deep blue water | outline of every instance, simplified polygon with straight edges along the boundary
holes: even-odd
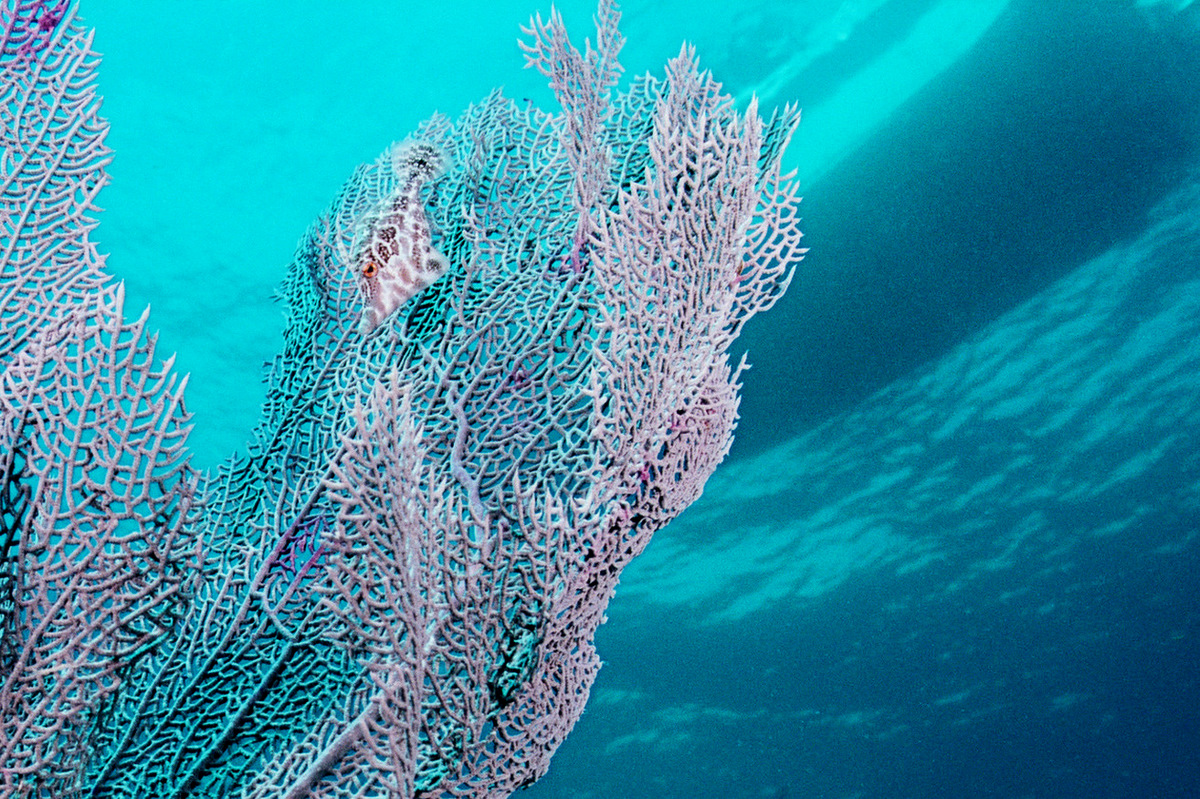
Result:
[[[663,532],[627,571],[597,643],[605,663],[587,711],[530,797],[1089,797],[1200,796],[1200,79],[1200,5],[1109,0],[776,2],[699,9],[683,4],[625,4],[630,71],[656,68],[686,37],[738,97],[756,88],[770,103],[799,99],[813,139],[797,138],[810,252],[785,300],[745,334],[752,359],[737,446],[698,504]],[[198,34],[188,4],[156,22],[112,3],[83,4],[106,59],[101,76],[116,154],[100,240],[135,300],[150,301],[165,344],[193,374],[198,459],[215,464],[255,420],[258,363],[272,355],[279,318],[267,299],[297,238],[357,162],[371,158],[435,108],[453,114],[498,82],[535,94],[511,42],[534,5],[507,1],[482,8],[454,2],[435,12],[355,2],[333,20],[318,5],[214,4]],[[893,104],[871,95],[872,78],[910,86]],[[266,98],[245,74],[292,75]],[[568,21],[586,27],[588,3],[567,4]],[[944,15],[940,39],[922,32]],[[893,66],[899,48],[911,82]]]

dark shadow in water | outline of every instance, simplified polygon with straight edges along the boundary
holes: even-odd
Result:
[[[905,39],[925,14],[938,4],[939,0],[889,0],[851,29],[846,40],[836,47],[816,58],[792,82],[798,91],[793,99],[804,105],[816,105],[835,92],[846,77],[852,75],[886,52],[895,42]],[[803,30],[791,33],[804,34]],[[774,36],[779,36],[779,31],[774,31]],[[768,36],[773,32],[764,31]]]
[[[746,384],[735,456],[748,456],[846,409],[922,363],[939,356],[962,339],[1082,263],[1143,228],[1148,210],[1177,184],[1200,136],[1200,38],[1177,27],[1155,26],[1131,4],[1015,0],[968,55],[902,107],[869,142],[817,185],[804,188],[804,228],[811,251],[787,296],[774,311],[755,321],[743,337],[755,365]],[[782,93],[804,99],[803,86]]]

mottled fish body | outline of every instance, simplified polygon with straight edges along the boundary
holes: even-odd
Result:
[[[432,284],[448,270],[449,262],[432,244],[429,224],[420,196],[423,186],[444,170],[444,156],[438,149],[425,142],[409,141],[394,146],[391,154],[397,185],[364,220],[352,251],[363,301],[363,311],[359,327],[364,334],[372,331],[389,315],[412,297]]]

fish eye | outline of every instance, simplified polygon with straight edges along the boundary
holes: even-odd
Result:
[[[378,270],[378,265],[374,260],[368,259],[363,266],[362,271],[362,275],[367,278],[370,278],[374,276]]]

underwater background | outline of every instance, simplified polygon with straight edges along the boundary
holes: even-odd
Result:
[[[1200,52],[1200,4],[1179,0],[780,0],[736,3],[630,0],[622,4],[626,76],[660,70],[685,39],[743,104],[756,92],[765,107],[798,101],[805,113],[787,158],[802,179],[808,253],[786,298],[742,336],[751,358],[735,449],[696,505],[663,531],[626,571],[596,643],[604,663],[587,710],[530,799],[605,797],[1179,797],[1200,795]],[[279,349],[282,313],[270,298],[301,235],[359,163],[371,160],[436,110],[453,117],[494,88],[554,108],[540,75],[522,68],[518,25],[549,6],[536,0],[443,0],[438,3],[82,0],[81,12],[103,57],[98,81],[115,157],[96,240],[135,309],[151,304],[151,326],[187,373],[196,466],[211,468],[243,443],[260,412],[262,364]],[[577,42],[591,33],[591,2],[558,3]]]

